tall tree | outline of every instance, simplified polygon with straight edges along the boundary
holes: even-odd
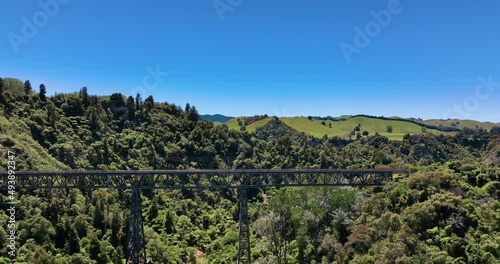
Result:
[[[24,84],[24,91],[26,95],[29,95],[31,93],[32,89],[32,88],[31,84],[29,80],[26,80]]]
[[[93,105],[91,105],[88,109],[87,113],[87,117],[89,121],[89,124],[92,135],[95,139],[99,134],[99,132],[101,132],[103,125],[103,114],[104,116],[103,110],[101,106],[97,104]]]
[[[135,116],[135,107],[134,98],[131,96],[130,95],[127,99],[126,106],[127,106],[128,116],[129,121],[130,121],[134,120]]]
[[[105,225],[104,223],[105,219],[105,212],[104,203],[103,199],[99,199],[96,203],[96,204],[94,208],[93,222],[93,226],[101,230],[102,231],[104,231]]]
[[[139,111],[140,107],[139,109],[141,102],[142,104],[142,98],[140,94],[138,93],[137,92],[135,99],[135,103],[136,111]]]
[[[153,108],[154,106],[154,99],[152,95],[151,95],[147,97],[144,103],[146,112],[146,114],[149,114]]]
[[[85,109],[90,105],[90,97],[87,90],[87,87],[82,87],[80,91],[80,95],[82,102],[83,105]]]
[[[52,101],[49,101],[46,108],[47,110],[47,120],[49,124],[52,128],[54,128],[58,118],[58,113],[57,115],[56,107]]]
[[[4,90],[4,83],[3,78],[0,77],[0,102],[4,101],[3,100]]]
[[[196,122],[198,121],[200,117],[198,113],[198,111],[197,111],[195,106],[192,106],[187,113],[187,119],[191,121]]]
[[[110,260],[105,247],[103,243],[102,245],[96,234],[95,233],[91,235],[88,247],[88,251],[89,257],[93,260],[97,261],[97,263],[109,263]]]
[[[46,86],[43,84],[42,83],[39,87],[39,97],[41,101],[45,102],[46,100]]]
[[[114,119],[118,119],[119,118],[125,113],[126,109],[126,103],[124,99],[124,96],[120,93],[114,93],[110,96],[109,103],[109,107],[112,112],[114,115]]]

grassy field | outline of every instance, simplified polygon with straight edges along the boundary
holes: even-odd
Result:
[[[373,118],[361,117],[356,117],[343,121],[332,121],[326,120],[323,126],[321,120],[310,120],[305,117],[295,117],[293,118],[282,118],[283,122],[296,129],[299,131],[304,132],[316,137],[321,137],[326,134],[328,137],[337,136],[345,138],[348,138],[349,132],[353,130],[358,125],[360,125],[360,132],[368,131],[370,136],[371,135],[378,133],[391,139],[399,140],[402,139],[405,134],[417,134],[422,133],[422,127],[409,122],[393,120],[385,120]],[[428,128],[425,132],[435,134],[444,134],[453,135],[453,133],[442,132]],[[385,130],[389,125],[393,127],[393,132],[389,133]],[[331,122],[332,128],[328,127]]]
[[[407,134],[418,134],[422,133],[422,127],[410,122],[395,120],[385,120],[376,118],[360,117],[356,117],[341,121],[335,121],[325,120],[325,125],[322,125],[322,120],[310,120],[305,117],[290,117],[288,118],[280,118],[284,123],[297,130],[297,131],[304,132],[318,138],[324,137],[325,133],[328,137],[337,136],[344,138],[349,138],[349,132],[353,130],[357,125],[360,125],[360,132],[368,131],[370,136],[377,133],[394,140],[400,140]],[[268,118],[254,123],[247,127],[247,131],[252,132],[257,128],[266,124],[269,122],[270,118]],[[230,129],[234,129],[239,130],[237,119],[236,117],[226,123]],[[427,129],[426,133],[450,135],[454,135],[456,132],[443,132],[432,129]],[[386,129],[389,125],[393,127],[392,133],[388,133]]]
[[[426,120],[422,122],[426,124],[438,126],[441,125],[446,127],[450,127],[452,123],[460,122],[458,126],[457,127],[461,129],[465,128],[466,127],[471,128],[475,128],[476,126],[481,127],[487,130],[488,131],[490,131],[492,127],[496,126],[500,126],[500,123],[481,122],[472,120],[464,120],[452,119],[450,120]]]
[[[246,131],[251,132],[249,133],[255,132],[256,129],[265,125],[271,120],[271,116],[267,118],[263,119],[246,126]],[[245,118],[243,117],[236,117],[238,118],[234,118],[225,123],[228,127],[229,129],[240,130],[240,126],[238,124],[237,119],[239,118],[243,120]]]

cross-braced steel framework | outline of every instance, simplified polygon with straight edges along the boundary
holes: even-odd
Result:
[[[239,231],[238,252],[238,263],[250,263],[250,231],[248,215],[248,204],[247,189],[243,187],[240,191],[240,197],[239,204],[240,202],[239,225]]]
[[[280,187],[329,186],[378,186],[392,179],[393,173],[402,171],[384,170],[321,169],[239,169],[237,170],[174,170],[108,171],[69,171],[47,172],[34,171],[16,172],[15,189],[67,189],[71,188],[88,189],[104,188],[117,189],[131,189],[133,194],[130,213],[129,234],[127,245],[127,263],[146,263],[146,256],[143,225],[140,203],[140,189],[240,189],[240,215],[239,220],[238,263],[251,263],[250,246],[250,234],[248,214],[248,204],[247,189],[252,188]],[[0,175],[0,189],[7,190],[8,174],[4,173]]]
[[[135,188],[136,189],[132,189],[132,201],[130,209],[129,224],[128,231],[127,246],[127,250],[126,255],[127,263],[140,263],[140,261],[144,261],[146,259],[145,244],[144,229],[142,221],[142,214],[141,205],[140,190]]]

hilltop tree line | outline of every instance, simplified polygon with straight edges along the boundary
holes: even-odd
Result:
[[[335,137],[316,138],[296,131],[276,118],[253,133],[229,130],[227,126],[201,120],[196,107],[186,103],[185,107],[165,102],[157,102],[152,96],[113,94],[109,96],[93,96],[85,86],[75,93],[47,95],[45,85],[39,85],[36,92],[29,81],[22,82],[0,78],[0,153],[5,157],[7,149],[16,152],[17,170],[71,170],[94,169],[107,170],[235,168],[395,168],[408,170],[411,174],[381,188],[336,188],[272,189],[250,191],[251,244],[254,263],[493,263],[500,258],[500,136],[498,131],[473,128],[461,130],[454,136],[425,134],[407,135],[400,141],[393,141],[377,134],[351,140]],[[55,191],[38,190],[23,192],[18,199],[19,257],[16,263],[122,263],[126,249],[127,226],[131,193],[127,191],[107,190],[68,190]],[[238,193],[230,191],[177,191],[142,192],[148,256],[157,263],[235,263],[238,234]],[[6,226],[0,227],[0,253],[6,257]],[[1,223],[6,221],[6,197],[2,195]],[[0,166],[6,168],[6,159],[1,159]]]

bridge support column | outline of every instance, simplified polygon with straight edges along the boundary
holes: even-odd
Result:
[[[145,246],[144,229],[142,217],[140,190],[139,188],[132,188],[132,198],[130,210],[129,223],[127,244],[127,249],[126,254],[127,264],[131,263],[135,264],[146,263],[146,255]]]
[[[251,263],[250,254],[250,235],[248,213],[248,205],[247,188],[241,188],[240,191],[239,206],[240,210],[239,217],[239,230],[238,253],[238,264],[247,264]]]

